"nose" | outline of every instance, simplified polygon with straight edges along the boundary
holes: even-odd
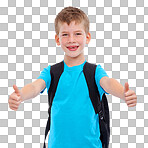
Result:
[[[75,42],[75,39],[73,35],[70,35],[68,39],[69,42]]]

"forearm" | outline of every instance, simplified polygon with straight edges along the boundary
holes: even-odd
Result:
[[[35,88],[32,84],[32,83],[25,85],[20,91],[21,97],[23,102],[24,101],[30,99],[31,99],[37,96],[35,89]]]
[[[106,86],[108,86],[106,91],[110,94],[111,94],[119,98],[124,99],[124,87],[116,80],[112,78],[110,78],[106,81],[109,81],[107,83],[108,85]]]

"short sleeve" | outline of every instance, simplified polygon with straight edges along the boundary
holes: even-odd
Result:
[[[102,96],[104,93],[109,94],[100,86],[100,82],[101,78],[107,76],[105,77],[109,77],[105,71],[101,66],[100,64],[98,65],[97,65],[95,74],[95,78],[98,89],[98,90],[100,94],[100,98],[102,99]]]
[[[47,66],[49,67],[44,68],[40,75],[37,79],[43,79],[45,81],[46,87],[45,89],[40,92],[40,94],[41,92],[42,94],[47,87],[47,94],[50,86],[51,81],[50,68],[52,66]]]

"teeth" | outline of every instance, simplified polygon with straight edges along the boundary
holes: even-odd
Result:
[[[68,47],[72,49],[74,48],[77,48],[77,46],[73,47]]]

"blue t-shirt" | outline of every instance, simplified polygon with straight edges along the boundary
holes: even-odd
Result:
[[[100,138],[99,119],[98,114],[95,113],[93,106],[89,97],[89,92],[83,71],[83,67],[86,61],[83,63],[79,65],[71,67],[68,67],[64,61],[63,59],[64,65],[64,70],[59,80],[56,92],[53,101],[51,109],[51,121],[49,137],[48,142],[48,148],[102,148],[102,144],[101,143]],[[109,77],[108,76],[106,72],[104,70],[100,65],[97,65],[95,76],[96,83],[102,99],[103,92],[107,94],[100,85],[100,79],[105,76]],[[37,79],[43,79],[46,84],[46,88],[41,92],[42,94],[47,87],[47,93],[50,86],[51,79],[50,72],[50,66],[49,66],[43,70],[40,75]]]

